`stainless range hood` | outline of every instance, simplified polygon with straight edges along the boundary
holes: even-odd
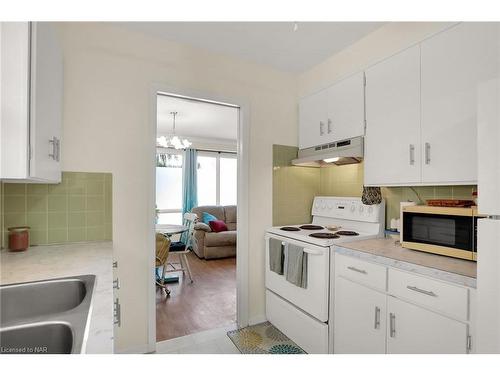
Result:
[[[363,137],[357,137],[349,139],[317,146],[305,149],[299,150],[297,159],[292,160],[292,164],[297,166],[318,167],[323,167],[333,165],[342,165],[360,163],[363,159],[363,146],[364,142]]]

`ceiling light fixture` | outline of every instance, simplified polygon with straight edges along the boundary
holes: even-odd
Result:
[[[168,140],[167,137],[163,136],[157,138],[157,145],[161,147],[166,147],[164,148],[172,147],[176,149],[185,149],[191,146],[192,143],[187,139],[183,139],[181,140],[175,133],[175,128],[176,124],[175,122],[178,112],[174,111],[173,112],[169,112],[173,115],[173,128],[172,137]]]

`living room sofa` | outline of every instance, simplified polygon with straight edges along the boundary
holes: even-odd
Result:
[[[193,208],[191,212],[197,214],[198,220],[194,227],[194,239],[193,250],[198,257],[208,259],[212,259],[230,257],[236,256],[237,224],[237,207],[233,205],[229,206],[201,206]],[[229,230],[216,233],[211,230],[210,226],[202,222],[203,212],[208,213],[225,222]]]

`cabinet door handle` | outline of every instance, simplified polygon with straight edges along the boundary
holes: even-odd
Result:
[[[56,154],[55,160],[58,162],[60,161],[60,139],[59,139],[56,137],[55,136]]]
[[[390,337],[394,338],[396,336],[396,332],[395,321],[396,318],[394,313],[390,313]]]
[[[375,309],[375,314],[374,329],[379,329],[380,327],[380,308],[376,306]]]
[[[430,296],[434,297],[438,297],[437,296],[434,292],[421,289],[415,286],[407,286],[407,289],[420,293]]]
[[[52,153],[48,153],[50,154],[48,156],[54,160],[57,160],[57,143],[58,141],[56,137],[55,136],[51,139],[50,138],[49,143],[52,144]]]
[[[323,121],[320,121],[319,126],[320,124],[320,136],[324,135],[324,125]]]
[[[348,266],[347,268],[352,271],[364,274],[366,274],[368,273],[364,270],[362,270],[352,266]]]
[[[426,142],[425,145],[425,162],[427,165],[430,164],[431,160],[430,151],[431,151],[431,147],[430,143]]]
[[[118,298],[116,298],[114,302],[114,324],[118,326],[119,327],[121,327],[121,305]]]
[[[409,147],[409,163],[410,165],[414,165],[415,161],[415,146],[412,144],[410,144]]]
[[[328,134],[331,134],[332,132],[332,120],[330,119],[328,119],[327,124],[327,130]]]

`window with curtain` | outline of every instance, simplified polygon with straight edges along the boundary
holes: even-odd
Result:
[[[237,205],[237,154],[201,151],[197,155],[197,191],[198,205]],[[157,154],[156,173],[156,202],[158,213],[158,224],[182,224],[182,211],[183,189],[182,183],[183,151],[179,150],[166,149]]]
[[[158,212],[158,224],[182,224],[182,174],[183,158],[182,151],[168,149],[157,154],[156,173],[156,204]]]
[[[236,154],[217,152],[198,152],[198,169],[197,173],[198,185],[198,205],[237,205],[237,159]]]

